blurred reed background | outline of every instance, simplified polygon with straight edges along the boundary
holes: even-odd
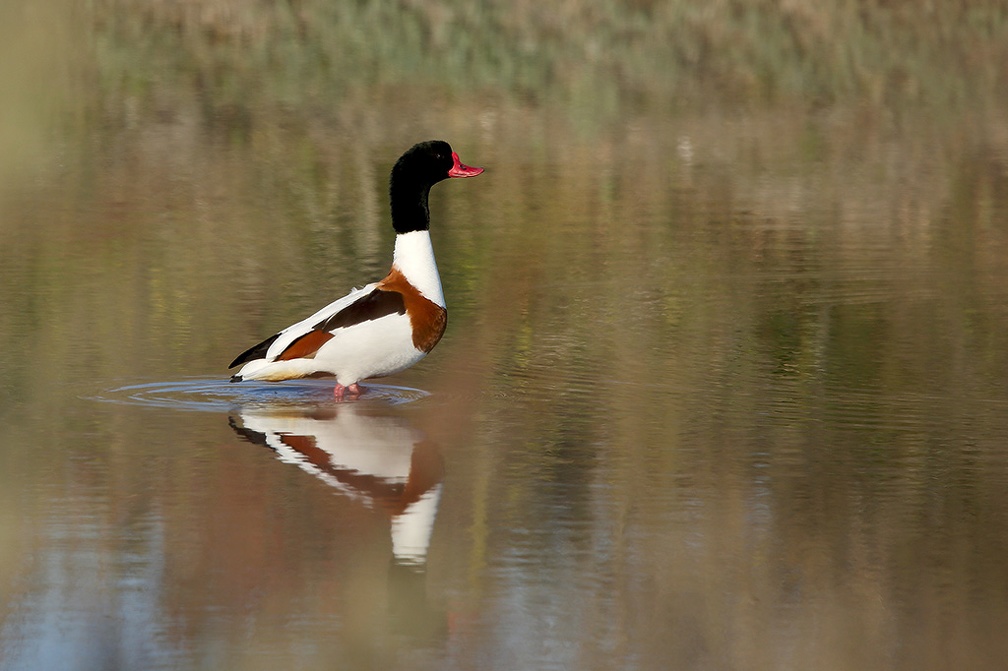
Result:
[[[300,118],[340,113],[369,104],[383,90],[420,85],[445,102],[472,99],[557,109],[588,129],[620,122],[628,113],[760,107],[787,103],[808,107],[862,105],[890,110],[926,110],[937,118],[1004,102],[1008,83],[1008,12],[1003,1],[920,2],[909,0],[806,3],[783,0],[640,1],[500,2],[463,3],[392,1],[333,3],[320,1],[250,2],[235,0],[56,0],[44,4],[15,0],[4,5],[7,90],[33,89],[35,101],[61,120],[165,112],[176,95],[198,94],[204,117],[220,116],[239,128],[268,113]]]

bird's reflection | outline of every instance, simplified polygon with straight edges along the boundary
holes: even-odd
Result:
[[[443,460],[438,446],[426,440],[401,417],[384,414],[381,408],[363,402],[332,407],[292,408],[242,408],[230,414],[229,423],[240,436],[252,443],[269,447],[282,462],[294,464],[346,495],[368,506],[385,511],[389,516],[394,566],[421,569],[425,566],[442,487]]]

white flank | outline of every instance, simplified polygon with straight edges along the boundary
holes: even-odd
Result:
[[[335,331],[332,339],[323,344],[312,360],[319,370],[337,371],[337,382],[346,385],[368,378],[388,376],[410,367],[424,357],[425,353],[413,346],[411,324],[407,315],[393,314]]]
[[[446,307],[444,296],[431,242],[429,231],[414,231],[396,235],[393,263],[411,284],[415,287],[427,298],[441,307]]]
[[[424,357],[425,353],[415,348],[412,341],[412,328],[407,315],[393,314],[374,320],[366,321],[348,328],[336,329],[334,337],[322,345],[312,358],[305,358],[271,362],[261,359],[249,362],[239,372],[243,379],[250,380],[276,381],[307,376],[318,373],[336,374],[337,382],[346,385],[368,378],[387,376],[410,367]]]

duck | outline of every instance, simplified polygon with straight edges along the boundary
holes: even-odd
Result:
[[[389,192],[392,224],[396,234],[391,269],[383,279],[355,289],[306,318],[283,329],[240,353],[228,367],[242,366],[230,381],[274,381],[331,376],[337,380],[332,394],[338,402],[359,397],[365,390],[360,381],[399,373],[423,359],[439,342],[447,327],[447,309],[430,235],[429,191],[435,184],[450,178],[468,178],[482,174],[484,168],[465,165],[448,142],[435,139],[413,145],[395,163],[390,173]]]

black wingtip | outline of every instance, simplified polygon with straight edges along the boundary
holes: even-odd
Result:
[[[236,357],[228,367],[229,369],[252,360],[265,357],[270,346],[281,334],[277,333],[263,341],[251,347]]]
[[[231,376],[230,381],[231,383],[235,383],[243,381],[243,377],[240,375],[236,375]]]

